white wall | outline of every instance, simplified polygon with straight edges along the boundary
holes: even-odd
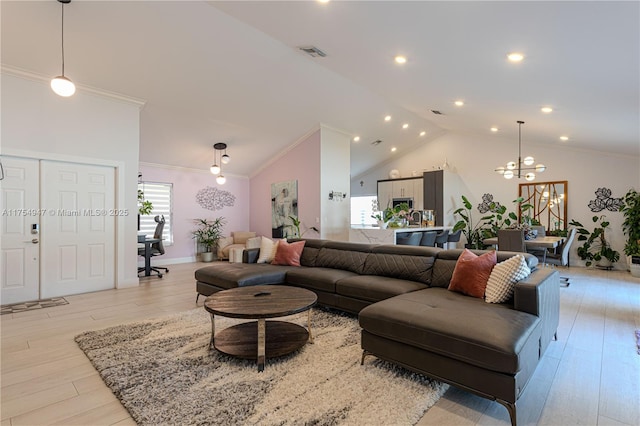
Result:
[[[518,185],[526,181],[517,179],[507,180],[493,171],[497,167],[517,159],[517,141],[505,141],[493,138],[449,133],[442,136],[411,153],[397,159],[363,176],[357,177],[351,182],[351,190],[353,195],[373,195],[376,191],[376,180],[387,179],[389,170],[398,169],[403,177],[411,176],[412,171],[432,170],[441,166],[447,160],[451,169],[460,176],[462,193],[467,196],[475,206],[480,203],[482,195],[486,193],[494,194],[494,199],[514,211],[512,202],[518,195]],[[591,217],[596,214],[605,214],[611,223],[612,231],[609,236],[613,246],[623,256],[625,238],[621,230],[622,213],[607,211],[593,214],[587,206],[590,200],[595,199],[595,191],[602,186],[611,189],[613,197],[621,197],[632,187],[640,189],[640,157],[623,156],[575,149],[570,144],[551,147],[523,141],[523,156],[531,155],[547,166],[547,171],[538,175],[537,181],[568,180],[568,218],[577,220],[588,226],[592,224]],[[571,265],[583,265],[575,253],[577,242],[573,245]],[[621,269],[626,266],[622,260],[616,267]],[[365,182],[361,188],[360,181]]]
[[[113,166],[116,170],[116,208],[129,210],[130,214],[117,220],[116,259],[117,264],[116,285],[120,287],[138,285],[137,270],[137,175],[139,152],[139,129],[140,103],[103,97],[80,89],[71,98],[64,98],[54,95],[47,82],[34,77],[14,75],[3,70],[1,77],[2,126],[1,131],[0,154],[6,155]]]
[[[326,126],[321,126],[321,157],[320,161],[321,173],[320,192],[322,225],[321,232],[321,237],[326,239],[348,241],[350,224],[350,191],[349,187],[350,177],[350,152],[351,136]],[[329,195],[332,191],[347,194],[346,198],[329,200]]]

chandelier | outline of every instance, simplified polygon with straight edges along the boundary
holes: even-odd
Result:
[[[216,176],[216,182],[222,186],[226,181],[226,177],[222,174],[222,169],[220,164],[228,164],[231,160],[230,156],[226,153],[227,145],[228,144],[220,142],[213,145],[214,151],[214,158],[212,166],[210,168],[210,172]],[[224,151],[224,154],[221,152]]]
[[[506,179],[512,179],[514,176],[518,178],[524,177],[527,181],[531,181],[535,179],[536,175],[533,171],[541,173],[545,171],[547,167],[542,164],[538,164],[534,166],[535,160],[532,156],[528,156],[523,159],[521,157],[521,127],[524,121],[517,121],[519,126],[518,145],[518,159],[517,163],[513,161],[507,163],[506,167],[499,167],[494,170]]]

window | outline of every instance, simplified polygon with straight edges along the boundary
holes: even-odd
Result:
[[[138,189],[142,191],[144,195],[144,199],[152,203],[153,209],[150,215],[141,215],[140,220],[139,233],[151,236],[153,236],[157,224],[154,219],[156,215],[164,216],[165,220],[165,225],[163,231],[163,245],[170,245],[173,243],[172,226],[172,183],[142,182],[138,183]]]
[[[376,220],[371,217],[373,213],[373,205],[377,200],[377,196],[359,196],[357,197],[351,197],[351,219],[350,223],[353,225],[371,225],[376,224]]]

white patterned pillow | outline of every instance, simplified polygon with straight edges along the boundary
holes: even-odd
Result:
[[[256,263],[271,263],[274,258],[276,253],[279,240],[274,241],[266,237],[262,237],[260,248],[259,256]]]
[[[485,292],[485,301],[488,303],[503,303],[510,299],[513,294],[515,283],[525,278],[530,275],[531,271],[527,264],[523,255],[516,255],[495,265],[488,280]]]

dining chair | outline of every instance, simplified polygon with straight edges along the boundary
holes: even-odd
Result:
[[[563,266],[570,267],[570,249],[578,229],[574,227],[569,229],[566,240],[555,249],[555,251],[546,253],[544,257],[544,264],[548,263],[557,266]],[[563,285],[568,286],[570,285],[569,278],[567,277],[560,276]]]
[[[499,229],[498,232],[498,249],[501,251],[526,252],[525,240],[524,233],[524,229]]]

